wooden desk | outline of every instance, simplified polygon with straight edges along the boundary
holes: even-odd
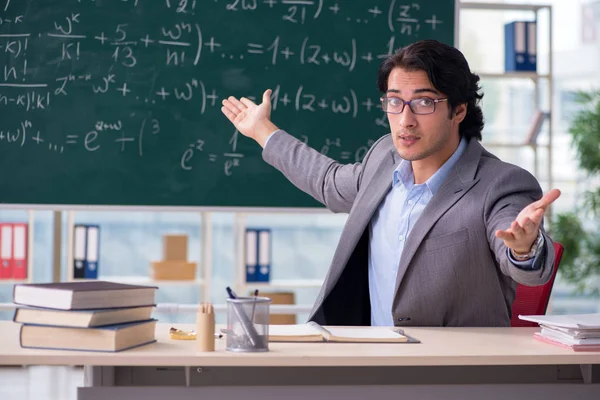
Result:
[[[157,324],[157,343],[119,353],[103,353],[23,349],[18,344],[19,325],[9,321],[0,321],[0,365],[85,365],[87,387],[78,389],[81,400],[126,398],[163,399],[219,399],[312,398],[338,397],[351,398],[398,398],[399,394],[426,400],[442,397],[446,400],[467,398],[506,399],[600,399],[600,352],[577,353],[533,340],[532,335],[539,328],[409,328],[406,333],[420,340],[421,344],[276,343],[270,343],[270,351],[266,353],[234,353],[225,351],[225,339],[217,340],[217,351],[209,353],[195,353],[193,341],[175,341],[168,338],[169,324]],[[175,325],[180,328],[193,330],[193,326]]]

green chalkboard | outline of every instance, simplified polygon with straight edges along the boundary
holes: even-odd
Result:
[[[370,144],[388,130],[379,106],[376,76],[381,58],[401,46],[422,38],[434,38],[449,44],[454,44],[454,0],[369,1],[291,0],[1,0],[0,5],[0,49],[3,65],[0,80],[0,162],[2,169],[0,202],[5,204],[131,206],[274,207],[315,207],[320,205],[286,181],[280,173],[261,160],[261,146],[237,133],[220,111],[221,100],[228,95],[243,96],[259,99],[266,88],[273,88],[273,122],[310,145],[343,163],[360,161]]]

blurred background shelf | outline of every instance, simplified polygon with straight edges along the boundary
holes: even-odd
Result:
[[[525,72],[527,71],[519,72],[507,72],[499,73],[479,72],[475,71],[476,74],[480,76],[480,78],[485,79],[533,79],[531,80],[540,79],[549,79],[551,75],[547,74],[539,74],[535,72]]]
[[[203,279],[187,280],[152,279],[151,277],[139,276],[99,276],[97,280],[100,280],[114,282],[137,285],[198,285],[202,286],[206,284],[206,283]],[[73,279],[73,281],[85,281],[88,279]]]

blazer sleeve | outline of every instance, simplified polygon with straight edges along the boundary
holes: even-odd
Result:
[[[311,148],[283,130],[279,130],[271,137],[262,154],[265,161],[277,169],[293,184],[301,190],[310,195],[333,212],[349,213],[360,188],[363,171],[363,166],[367,161],[373,150],[382,138],[377,141],[366,154],[363,163],[341,164]]]
[[[521,268],[512,263],[508,255],[507,248],[502,240],[495,236],[496,230],[507,229],[526,206],[542,197],[542,191],[536,179],[527,171],[518,167],[514,167],[501,172],[490,186],[485,201],[485,213],[484,217],[489,243],[501,272],[521,284],[532,286],[542,285],[549,281],[552,275],[554,259],[554,243],[544,230],[542,221],[540,229],[544,238],[544,248],[534,260],[534,268],[530,269]]]

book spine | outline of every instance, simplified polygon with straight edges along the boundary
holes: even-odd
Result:
[[[22,338],[24,325],[23,323],[20,327],[19,332],[19,344],[23,349],[23,342]]]

